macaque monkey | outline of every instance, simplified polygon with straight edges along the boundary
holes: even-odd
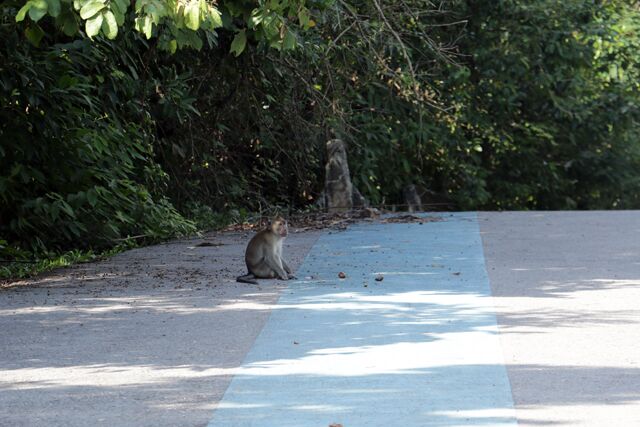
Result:
[[[245,253],[245,259],[248,271],[246,275],[237,277],[238,282],[257,284],[256,278],[277,278],[281,280],[286,280],[295,278],[292,274],[291,270],[282,257],[282,248],[284,240],[288,233],[287,221],[280,217],[276,217],[267,228],[259,232],[250,240]]]

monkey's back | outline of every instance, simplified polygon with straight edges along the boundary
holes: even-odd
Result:
[[[247,246],[245,253],[245,262],[250,273],[251,271],[257,267],[259,263],[263,261],[266,254],[267,247],[269,240],[269,230],[262,230],[252,237]]]

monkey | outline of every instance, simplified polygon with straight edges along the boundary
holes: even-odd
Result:
[[[277,278],[281,280],[295,279],[290,268],[282,257],[282,250],[283,242],[288,233],[287,222],[281,217],[275,217],[266,228],[256,234],[250,241],[246,248],[245,257],[248,273],[235,279],[239,282],[253,284],[258,284],[255,278]]]

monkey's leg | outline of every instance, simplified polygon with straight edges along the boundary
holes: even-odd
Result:
[[[276,273],[277,277],[281,280],[288,280],[288,276],[286,272],[283,268],[281,262],[274,257],[270,256],[266,256],[264,260],[268,267]]]
[[[254,274],[250,273],[247,274],[242,276],[239,276],[236,278],[237,282],[252,284],[258,285],[257,284],[259,283],[255,280],[256,276]]]
[[[257,278],[272,279],[277,277],[277,275],[273,269],[272,270],[263,259],[260,263],[251,267],[250,272]]]

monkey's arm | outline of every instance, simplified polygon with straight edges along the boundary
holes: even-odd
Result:
[[[285,258],[281,258],[282,265],[286,273],[292,273],[292,271],[284,259]]]
[[[281,263],[273,256],[266,256],[265,259],[266,264],[275,272],[279,279],[284,280],[288,280],[288,276],[286,271],[283,268]]]
[[[289,267],[284,259],[285,258],[281,258],[282,263],[283,267],[286,272],[289,279],[296,279],[296,278],[292,273],[292,271],[290,267]]]

